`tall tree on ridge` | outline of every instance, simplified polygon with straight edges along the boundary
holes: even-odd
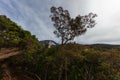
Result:
[[[87,28],[91,28],[95,26],[96,23],[94,19],[97,15],[92,13],[87,14],[89,15],[81,16],[79,15],[74,18],[71,18],[68,10],[65,10],[61,7],[55,8],[57,7],[52,6],[51,8],[51,12],[52,14],[50,16],[54,26],[56,30],[55,29],[54,34],[59,38],[60,36],[61,40],[61,43],[62,45],[67,43],[72,40],[76,37],[83,34],[87,31]]]

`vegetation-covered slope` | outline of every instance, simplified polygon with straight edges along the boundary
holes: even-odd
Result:
[[[21,28],[9,19],[4,16],[0,16],[0,48],[0,52],[5,52],[3,51],[9,52],[9,48],[10,50],[12,47],[12,51],[16,51],[16,47],[21,53],[25,53],[27,54],[22,54],[10,57],[0,61],[0,80],[120,80],[120,46],[112,47],[111,49],[108,44],[106,47],[97,45],[90,45],[88,46],[72,43],[67,44],[63,45],[54,46],[50,48],[44,47],[41,48],[39,41],[27,31]]]
[[[13,73],[12,75],[17,76],[17,80],[22,80],[18,78],[21,76],[25,76],[33,79],[34,80],[39,80],[37,79],[46,80],[119,80],[120,78],[120,55],[119,46],[118,48],[108,49],[105,51],[101,49],[102,50],[95,50],[97,49],[93,47],[76,44],[68,44],[60,46],[55,46],[51,48],[44,48],[40,51],[36,52],[35,54],[28,57],[24,56],[24,57],[22,55],[18,57],[13,57],[10,59],[9,60],[8,65],[10,65]],[[21,58],[24,58],[24,59],[21,60]]]
[[[0,18],[0,46],[1,48],[6,47],[18,47],[23,49],[27,49],[31,48],[32,50],[33,46],[35,49],[39,43],[37,39],[34,35],[30,35],[32,34],[28,31],[24,30],[14,22],[10,20],[10,19],[3,15],[1,15]]]
[[[85,46],[77,44],[68,44],[59,47],[55,47],[45,50],[44,55],[40,57],[39,66],[36,70],[38,71],[38,75],[40,76],[42,80],[119,80],[120,78],[120,53],[119,48],[117,49],[115,48],[104,51],[105,50],[97,50],[92,47],[92,48],[89,46]]]
[[[10,20],[10,19],[3,15],[0,15],[0,64],[1,68],[3,64],[4,65],[10,61],[6,59],[8,59],[13,56],[18,55],[19,55],[18,57],[19,57],[21,56],[18,54],[22,54],[24,56],[22,57],[20,59],[23,60],[25,59],[23,57],[26,56],[32,55],[31,54],[36,52],[41,47],[39,42],[37,38],[28,31],[24,30],[14,22]],[[2,73],[0,74],[1,76],[2,74]],[[4,68],[3,70],[5,70]]]

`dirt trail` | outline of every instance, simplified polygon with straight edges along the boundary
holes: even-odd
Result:
[[[21,51],[20,51],[16,48],[1,48],[0,51],[0,60],[2,60],[10,57],[13,56],[17,55],[21,53]]]

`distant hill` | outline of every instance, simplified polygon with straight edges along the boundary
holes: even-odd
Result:
[[[106,44],[94,44],[90,45],[86,45],[89,46],[92,48],[99,49],[109,50],[108,49],[120,48],[120,45],[116,45]]]
[[[59,45],[59,44],[52,40],[44,40],[40,41],[41,44],[45,46],[46,45]]]
[[[120,48],[120,45],[116,45],[108,44],[93,44],[89,45],[84,45],[87,46],[88,46],[92,48],[98,49],[102,50],[101,49],[107,50],[107,49]],[[59,43],[54,42],[56,41],[50,40],[41,40],[43,41],[38,41],[43,45],[49,45],[47,44],[55,45],[59,45]],[[80,45],[81,45],[81,44],[80,43]]]

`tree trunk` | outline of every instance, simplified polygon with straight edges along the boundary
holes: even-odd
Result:
[[[64,44],[64,40],[62,36],[61,41],[61,45],[63,45]]]
[[[48,64],[45,71],[45,76],[44,80],[47,80],[48,70]]]
[[[67,75],[68,77],[67,72],[68,68],[67,57],[65,60],[65,80],[67,80]]]
[[[63,64],[61,64],[59,68],[58,79],[59,80],[61,80],[62,76]]]

